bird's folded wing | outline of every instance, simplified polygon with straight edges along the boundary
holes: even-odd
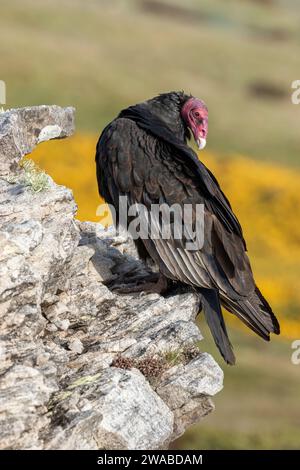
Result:
[[[157,228],[159,236],[155,238],[150,236],[144,243],[149,253],[158,263],[163,271],[168,271],[169,276],[195,286],[208,287],[216,287],[231,298],[247,295],[254,290],[255,286],[239,224],[217,182],[204,165],[194,158],[183,144],[173,145],[165,140],[157,144],[158,139],[139,127],[136,123],[128,119],[119,119],[110,125],[109,134],[105,141],[99,141],[97,152],[103,166],[101,174],[106,181],[106,192],[115,205],[119,204],[116,196],[121,193],[128,196],[128,205],[143,204],[145,213],[139,213],[140,217],[148,218],[145,223]],[[192,235],[188,233],[181,239],[175,239],[174,230],[179,226],[186,227],[183,219],[176,220],[170,237],[164,238],[161,234],[165,224],[157,212],[150,210],[153,204],[165,204],[169,206],[176,204],[183,208],[188,203],[192,208],[192,229],[195,230],[197,214],[196,206],[202,204],[204,209],[203,246],[195,250],[187,250],[187,241],[191,241]]]

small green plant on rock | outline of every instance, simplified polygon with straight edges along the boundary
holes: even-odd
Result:
[[[30,159],[24,158],[20,163],[20,167],[25,171],[20,175],[13,176],[8,178],[8,183],[16,183],[23,184],[28,187],[34,192],[40,192],[48,189],[49,185],[49,176],[42,170]]]

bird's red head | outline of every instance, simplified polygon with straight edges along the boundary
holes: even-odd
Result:
[[[187,126],[191,131],[198,146],[200,150],[204,148],[206,144],[206,140],[208,132],[208,111],[207,107],[203,101],[193,97],[191,97],[183,105],[181,110],[181,114]]]

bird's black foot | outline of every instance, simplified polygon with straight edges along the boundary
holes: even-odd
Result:
[[[169,286],[169,282],[167,278],[163,275],[154,273],[149,276],[148,278],[144,278],[143,281],[132,282],[124,284],[117,284],[110,286],[111,290],[120,294],[129,294],[142,292],[149,293],[156,293],[162,295],[168,290]]]

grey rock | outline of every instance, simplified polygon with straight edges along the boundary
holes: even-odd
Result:
[[[45,416],[47,409],[45,405],[49,400],[52,393],[58,388],[54,383],[49,383],[43,373],[36,369],[31,367],[20,365],[15,365],[1,377],[0,386],[0,418],[1,440],[1,448],[41,448],[38,437],[39,433],[48,422]]]
[[[73,338],[69,341],[68,346],[69,348],[72,352],[80,354],[83,352],[84,348],[84,347],[80,339],[78,338]]]
[[[83,377],[70,384],[66,392],[62,395],[53,395],[56,401],[56,413],[53,417],[55,423],[53,435],[47,445],[48,449],[151,449],[159,447],[169,441],[173,428],[173,415],[169,408],[153,390],[142,374],[136,370],[125,370],[114,368],[106,368],[103,372],[90,376]],[[68,425],[60,424],[60,418],[63,422],[67,414]]]
[[[194,359],[185,365],[181,364],[170,369],[161,377],[161,381],[156,391],[173,412],[174,416],[174,431],[173,438],[179,437],[184,431],[192,420],[198,420],[213,410],[214,406],[211,397],[220,392],[223,386],[223,372],[211,356],[206,353],[200,353],[198,357]]]
[[[127,236],[115,234],[113,229],[89,222],[82,223],[75,220],[76,206],[71,191],[54,183],[51,179],[43,191],[35,192],[21,182],[18,162],[40,142],[52,138],[60,138],[71,134],[74,128],[74,109],[54,106],[40,106],[9,111],[0,115],[0,412],[0,449],[152,449],[164,447],[213,409],[212,397],[222,389],[223,373],[210,355],[201,352],[196,345],[203,338],[194,321],[199,309],[197,298],[189,292],[163,297],[156,294],[119,295],[107,286],[124,278],[141,280],[151,273],[150,268],[137,259],[133,243]],[[190,346],[195,350],[193,356],[174,366],[167,361],[167,354],[181,351]]]
[[[13,171],[17,171],[17,164],[23,156],[29,154],[35,147],[38,143],[55,138],[62,138],[72,135],[74,131],[74,107],[62,108],[58,106],[46,106],[44,105],[11,110],[0,114],[0,152],[1,158],[0,175],[6,175]]]

